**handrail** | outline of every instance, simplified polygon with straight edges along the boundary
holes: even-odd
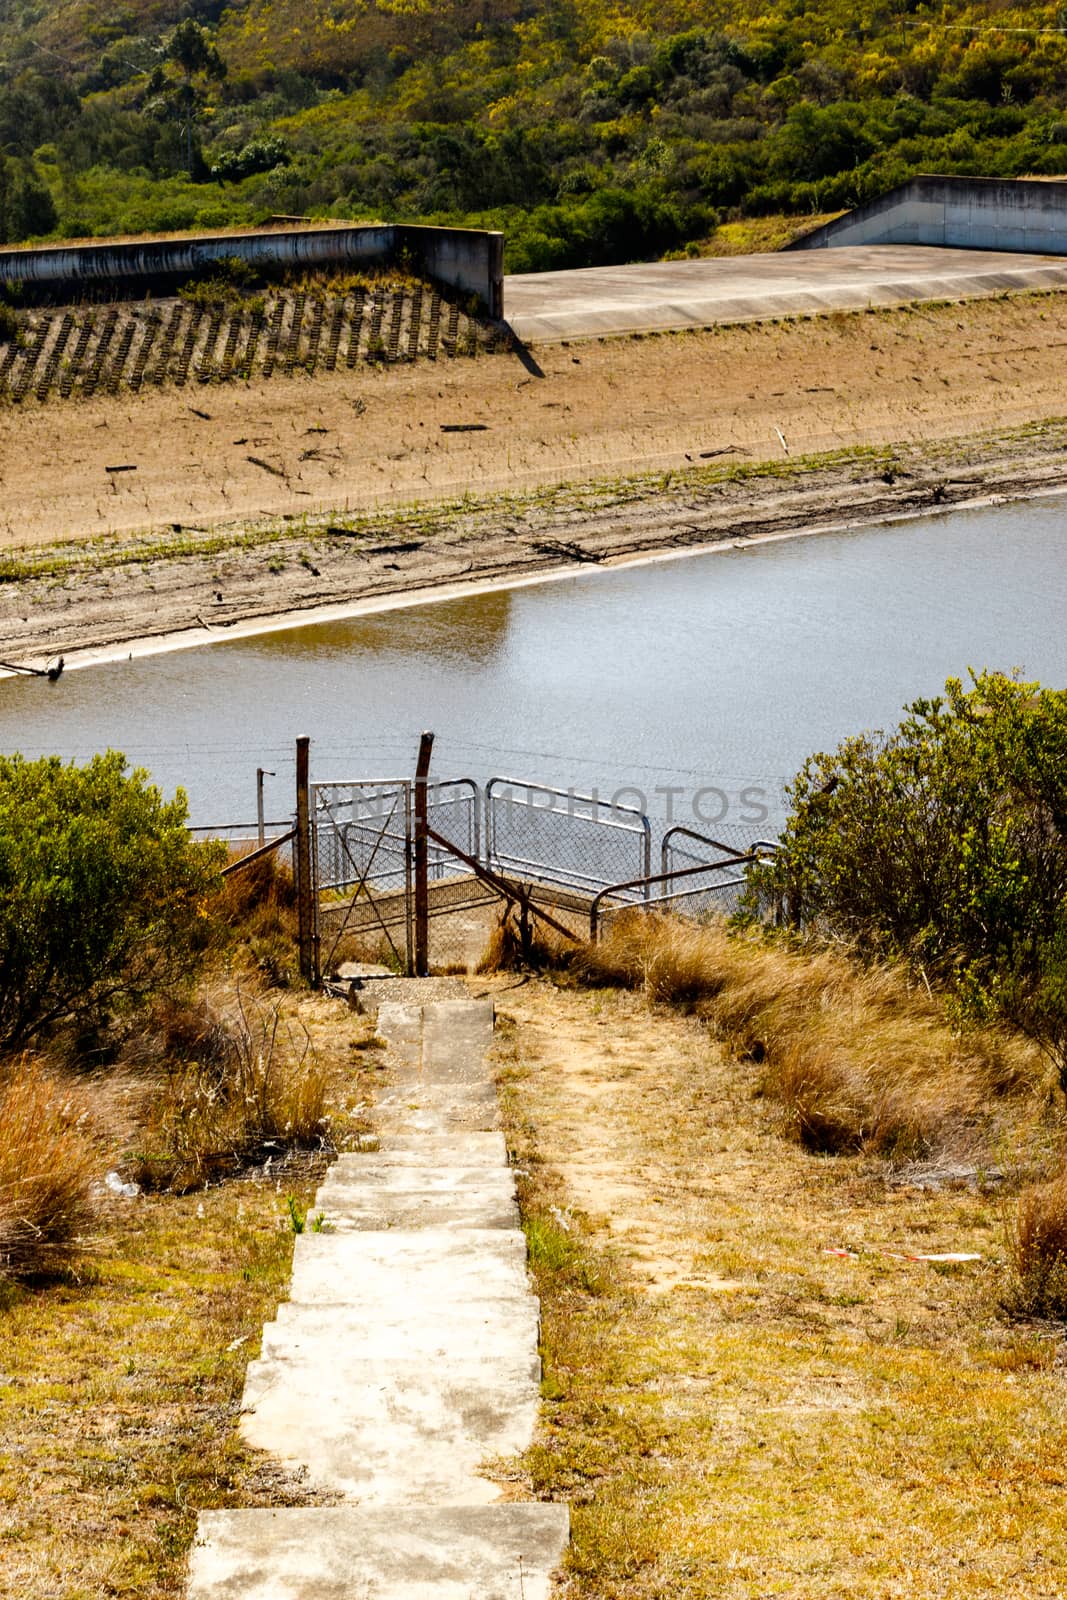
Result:
[[[650,899],[647,892],[653,884],[667,882],[704,875],[725,868],[735,868],[755,861],[759,858],[755,852],[716,863],[709,863],[635,879],[609,886],[595,896],[590,907],[590,938],[593,943],[597,942],[600,909],[601,903],[610,896],[620,894],[627,890],[642,889],[646,891],[644,900],[632,902],[635,907],[661,903]],[[741,878],[719,886],[728,888],[733,883],[744,882]]]
[[[225,877],[242,870],[294,838],[297,831],[295,827],[286,834],[272,840],[222,869],[221,876]]]
[[[746,846],[744,851],[683,825],[679,824],[668,829],[664,834],[661,841],[661,870],[665,873],[671,870],[667,864],[672,841],[677,837],[684,837],[701,844],[708,845],[723,852],[725,857],[737,857],[754,846]]]

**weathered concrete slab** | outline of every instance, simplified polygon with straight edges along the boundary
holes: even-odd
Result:
[[[521,1234],[495,1230],[467,1230],[434,1228],[412,1233],[400,1231],[339,1234],[302,1234],[296,1241],[290,1299],[323,1304],[378,1304],[381,1308],[454,1305],[472,1297],[508,1296],[521,1300],[531,1293],[525,1263],[525,1240]]]
[[[283,1347],[294,1348],[299,1341],[333,1337],[338,1349],[357,1348],[371,1360],[379,1354],[420,1360],[443,1348],[451,1333],[454,1337],[453,1353],[492,1346],[507,1349],[513,1341],[518,1355],[537,1349],[540,1325],[538,1298],[530,1293],[524,1297],[478,1297],[443,1309],[438,1316],[426,1311],[415,1317],[407,1307],[397,1308],[388,1316],[378,1305],[280,1303],[274,1321],[266,1324],[263,1333],[263,1354],[276,1353]]]
[[[378,1151],[342,1156],[331,1170],[345,1172],[351,1162],[353,1172],[357,1164],[366,1161],[420,1167],[440,1163],[454,1169],[492,1165],[506,1166],[508,1157],[504,1134],[498,1130],[460,1130],[456,1129],[433,1135],[395,1131],[390,1133]]]
[[[457,1093],[432,1095],[421,1091],[412,1091],[400,1101],[380,1103],[375,1109],[374,1118],[384,1146],[391,1144],[394,1133],[446,1135],[452,1132],[493,1131],[499,1124],[499,1111],[496,1097],[489,1099]]]
[[[446,1509],[424,1506],[379,1510],[349,1507],[202,1512],[192,1558],[187,1600],[398,1600],[549,1600],[551,1572],[561,1560],[569,1535],[568,1511],[562,1505],[509,1505]]]
[[[306,1471],[308,1483],[337,1491],[361,1503],[462,1505],[491,1503],[499,1498],[500,1488],[479,1470],[486,1458],[520,1453],[532,1442],[540,1395],[527,1363],[500,1358],[469,1363],[459,1358],[440,1367],[337,1356],[329,1366],[318,1360],[270,1358],[248,1364],[240,1428],[246,1442]]]
[[[1067,288],[1067,261],[1037,254],[901,245],[863,245],[823,250],[631,265],[512,276],[504,280],[508,323],[522,341],[540,342],[628,332],[675,329],[729,322],[936,300],[968,299],[1014,290]]]
[[[417,1166],[410,1164],[398,1164],[390,1153],[386,1151],[368,1155],[342,1157],[331,1166],[318,1192],[325,1197],[334,1189],[357,1188],[366,1193],[393,1189],[406,1192],[417,1190],[429,1193],[454,1192],[468,1189],[487,1190],[510,1195],[514,1190],[514,1180],[510,1168],[499,1165],[469,1166]]]
[[[458,1075],[432,1078],[421,1072],[408,1073],[402,1070],[397,1072],[395,1082],[377,1094],[374,1109],[374,1121],[380,1128],[384,1116],[401,1109],[425,1109],[442,1113],[453,1112],[465,1114],[469,1112],[484,1113],[488,1107],[495,1113],[498,1103],[495,1086],[483,1077],[472,1076],[465,1082]]]
[[[405,1191],[397,1188],[370,1190],[357,1186],[334,1185],[320,1190],[316,1206],[323,1214],[327,1228],[336,1232],[356,1230],[383,1231],[396,1228],[419,1229],[426,1227],[491,1229],[518,1228],[520,1218],[514,1194],[498,1187],[426,1190],[421,1188]]]
[[[422,1006],[418,1004],[389,1000],[380,1004],[376,1025],[378,1036],[387,1040],[394,1057],[404,1063],[417,1067],[421,1065],[422,1055]]]
[[[465,1003],[458,1002],[429,1004],[424,1007],[423,1032],[423,1068],[425,1073],[435,1075],[438,1081],[450,1081],[453,1077],[463,1079],[472,1073],[490,1079],[484,1058],[493,1041],[494,1007],[491,1000],[473,1000]]]
[[[413,1362],[429,1365],[452,1362],[459,1353],[463,1359],[510,1360],[538,1383],[541,1376],[539,1349],[539,1307],[533,1296],[524,1301],[482,1302],[451,1308],[447,1317],[413,1316],[383,1318],[370,1312],[362,1315],[353,1306],[296,1306],[289,1302],[280,1307],[277,1320],[264,1326],[260,1359],[301,1359],[330,1364],[339,1350],[372,1362]]]

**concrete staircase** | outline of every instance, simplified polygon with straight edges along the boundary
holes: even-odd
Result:
[[[260,1358],[247,1368],[242,1431],[249,1442],[304,1470],[307,1482],[339,1493],[344,1502],[329,1507],[202,1512],[191,1563],[187,1600],[545,1600],[569,1534],[565,1506],[501,1501],[484,1462],[523,1451],[532,1439],[539,1397],[538,1305],[529,1285],[513,1184],[485,1053],[493,1035],[489,1002],[383,1003],[377,1027],[393,1048],[393,1083],[375,1108],[381,1147],[378,1153],[344,1156],[332,1167],[316,1198],[328,1231],[302,1233],[296,1241],[290,1299],[265,1328]]]

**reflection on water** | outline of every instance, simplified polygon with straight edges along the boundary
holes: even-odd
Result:
[[[505,652],[514,591],[501,590],[482,593],[471,600],[396,610],[342,622],[319,624],[312,628],[268,634],[255,642],[260,656],[291,658],[295,646],[313,631],[316,654],[321,658],[360,654],[372,655],[384,661],[393,656],[409,657],[413,650],[445,664],[487,664]]]
[[[562,581],[281,633],[64,675],[55,687],[33,679],[0,681],[0,747],[78,757],[111,744],[151,770],[166,790],[185,785],[197,821],[216,822],[253,816],[255,766],[276,769],[267,791],[276,816],[290,810],[293,740],[310,733],[316,777],[389,776],[410,772],[420,730],[437,732],[435,766],[440,775],[519,775],[609,795],[624,784],[644,795],[652,813],[690,820],[694,791],[712,786],[726,794],[730,821],[740,817],[743,789],[774,797],[807,754],[859,729],[893,723],[906,700],[938,690],[946,676],[982,666],[1022,671],[1056,687],[1067,684],[1067,532],[1060,502],[1048,501],[729,551],[637,568],[582,571]]]

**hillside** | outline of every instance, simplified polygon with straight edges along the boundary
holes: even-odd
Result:
[[[39,5],[7,0],[0,22],[0,239],[56,232],[73,235],[249,221],[274,212],[455,220],[504,227],[511,271],[597,263],[722,247],[721,225],[767,218],[809,219],[878,194],[917,170],[1013,176],[1067,172],[1067,14],[1060,8],[881,0],[860,12],[838,0],[775,0],[757,13],[738,2],[557,0],[536,7],[527,0],[248,0],[228,7],[216,0],[45,0]],[[777,240],[790,229],[777,224],[727,233],[731,245]]]

